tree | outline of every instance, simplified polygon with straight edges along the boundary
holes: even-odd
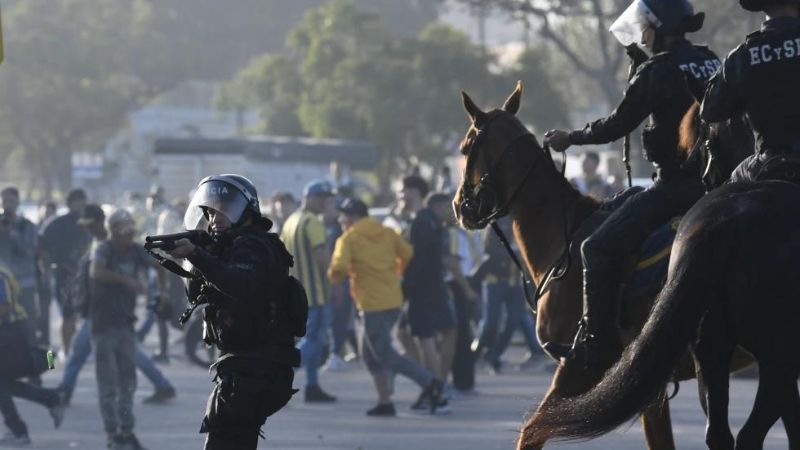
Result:
[[[123,124],[128,113],[158,95],[186,80],[225,80],[256,55],[277,50],[282,46],[288,32],[307,8],[321,4],[326,0],[238,0],[232,3],[213,0],[132,0],[123,2],[112,0],[9,0],[4,3],[5,45],[7,56],[0,73],[0,158],[13,154],[32,175],[23,179],[39,181],[46,197],[55,189],[66,190],[71,186],[71,153],[99,148],[107,137]],[[428,7],[415,7],[413,1],[360,0],[380,12],[405,12],[397,26],[417,31],[431,18]],[[291,80],[285,77],[286,84],[269,87],[279,94],[275,107],[294,109]],[[284,131],[300,131],[294,116],[274,113],[269,121]],[[282,63],[277,59],[267,64],[278,68]]]
[[[382,150],[384,170],[413,156],[436,164],[452,153],[465,128],[459,93],[463,89],[482,97],[496,101],[504,96],[524,65],[537,79],[529,87],[544,108],[531,110],[531,117],[546,124],[563,123],[565,107],[557,93],[549,85],[549,76],[538,64],[544,60],[544,54],[523,58],[517,67],[503,74],[492,73],[489,69],[491,59],[463,33],[443,24],[432,23],[414,38],[399,38],[388,31],[378,15],[358,8],[352,1],[336,0],[326,5],[309,11],[289,35],[284,56],[269,55],[257,58],[224,87],[218,104],[223,108],[256,107],[263,120],[260,131],[280,134],[292,129],[279,124],[298,123],[304,134],[319,137],[370,139]],[[284,118],[279,123],[274,115],[294,113],[297,121]]]
[[[541,39],[552,46],[554,53],[562,56],[568,64],[559,78],[570,79],[575,72],[590,80],[599,93],[601,100],[609,107],[616,105],[620,98],[627,71],[628,61],[621,47],[608,30],[613,22],[632,1],[628,0],[457,0],[473,9],[477,15],[493,9],[507,12],[513,19],[524,23],[536,31]],[[696,11],[707,11],[706,26],[697,37],[701,43],[705,38],[710,46],[724,56],[731,47],[743,39],[746,29],[753,29],[753,15],[748,15],[734,2],[723,0],[702,0],[694,2]]]
[[[124,54],[131,48],[132,38],[141,32],[148,13],[147,2],[84,1],[76,0],[57,2],[42,0],[14,1],[6,11],[7,26],[5,34],[7,55],[0,84],[0,130],[7,150],[20,147],[24,152],[23,160],[28,168],[35,170],[43,180],[45,191],[50,192],[56,185],[65,190],[70,184],[70,159],[72,151],[82,147],[96,134],[115,126],[121,113],[129,108],[148,89],[142,81],[121,70],[125,65]]]

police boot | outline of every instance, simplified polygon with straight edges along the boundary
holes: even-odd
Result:
[[[593,271],[584,270],[584,312],[569,357],[582,363],[588,367],[601,368],[607,368],[617,357],[622,347],[618,326],[618,318],[619,287],[616,276],[607,272]]]

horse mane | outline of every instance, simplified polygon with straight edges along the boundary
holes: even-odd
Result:
[[[687,158],[689,157],[693,149],[698,138],[698,128],[699,120],[700,104],[695,101],[682,118],[679,129],[679,138],[678,151]]]

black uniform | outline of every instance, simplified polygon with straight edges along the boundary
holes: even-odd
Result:
[[[582,244],[583,267],[587,272],[587,283],[592,284],[593,272],[598,277],[612,280],[617,277],[626,257],[634,253],[652,231],[671,218],[687,211],[704,192],[699,173],[696,169],[683,167],[684,156],[678,153],[678,138],[680,122],[720,63],[716,55],[706,47],[694,46],[688,40],[682,39],[672,43],[666,51],[655,55],[640,66],[632,79],[621,103],[611,115],[587,125],[584,129],[570,132],[571,144],[600,144],[614,141],[635,130],[646,117],[650,115],[650,122],[643,133],[644,157],[655,165],[658,175],[653,185],[645,190],[628,193],[628,199]]]
[[[287,317],[289,272],[291,257],[276,235],[268,232],[268,226],[260,224],[228,232],[219,245],[209,251],[198,247],[188,258],[203,279],[189,281],[189,296],[205,295],[210,302],[204,312],[210,340],[220,349],[221,355],[212,368],[216,369],[215,388],[209,399],[201,431],[209,433],[205,449],[255,449],[260,429],[267,417],[284,407],[293,394],[292,384],[294,376],[293,367],[298,367],[300,362],[299,352],[295,348],[291,324]]]
[[[708,123],[723,121],[743,112],[747,114],[755,135],[757,154],[746,160],[735,170],[731,178],[735,181],[753,179],[764,162],[771,157],[788,153],[800,153],[800,19],[785,17],[764,21],[760,30],[748,35],[745,41],[728,55],[721,70],[711,80],[701,107],[701,118]]]

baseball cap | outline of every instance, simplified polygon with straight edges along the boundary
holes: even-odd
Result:
[[[334,196],[334,189],[333,184],[325,180],[317,180],[311,182],[305,186],[303,193],[304,197],[313,196]]]
[[[341,212],[345,214],[350,215],[361,217],[366,217],[368,214],[368,208],[366,204],[362,201],[358,199],[352,198],[347,198],[339,205],[337,209]]]
[[[81,216],[78,222],[81,225],[87,225],[98,222],[102,223],[105,219],[105,214],[103,210],[99,205],[95,204],[90,204],[85,207]]]

